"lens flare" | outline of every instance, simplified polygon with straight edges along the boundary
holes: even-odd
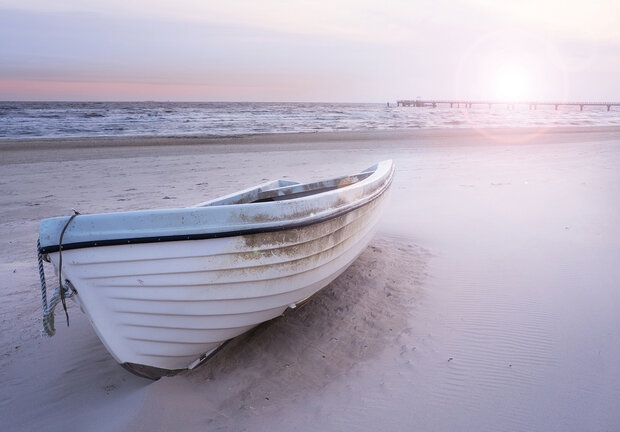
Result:
[[[517,102],[524,101],[527,95],[531,93],[529,80],[526,72],[521,68],[510,66],[505,66],[498,73],[495,92],[500,100]]]
[[[563,57],[553,43],[548,39],[520,32],[502,33],[494,32],[484,35],[464,50],[454,74],[454,94],[458,100],[486,101],[503,104],[505,111],[498,115],[513,116],[515,109],[530,108],[527,103],[544,100],[563,101],[567,100],[569,84],[567,71]],[[546,132],[548,128],[554,125],[559,111],[554,118],[546,121],[538,128],[532,130],[532,134],[524,138],[522,134],[517,138],[493,133],[492,128],[481,127],[472,115],[472,107],[464,104],[463,113],[467,122],[480,134],[498,141],[517,141],[526,140]]]

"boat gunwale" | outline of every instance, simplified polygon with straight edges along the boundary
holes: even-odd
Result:
[[[260,227],[214,232],[206,232],[191,234],[176,234],[165,236],[133,237],[99,240],[91,240],[79,242],[66,243],[62,245],[62,251],[95,247],[127,245],[136,244],[169,242],[189,240],[206,240],[210,239],[267,233],[305,227],[327,221],[349,213],[374,201],[381,196],[391,186],[394,175],[394,165],[390,164],[386,180],[382,186],[370,195],[349,206],[343,207],[325,215],[313,217],[299,222],[285,223],[277,225],[268,225]],[[39,247],[40,254],[47,254],[57,252],[61,249],[58,244]],[[371,180],[376,172],[362,181],[351,185],[354,186]]]

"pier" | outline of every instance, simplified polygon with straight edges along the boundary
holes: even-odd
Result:
[[[606,107],[609,112],[612,107],[616,107],[620,106],[620,102],[551,102],[529,101],[513,102],[491,101],[454,100],[424,100],[416,99],[414,100],[397,100],[397,106],[410,107],[436,107],[440,105],[449,105],[451,109],[456,106],[458,108],[470,108],[473,106],[486,106],[490,109],[494,105],[506,106],[509,109],[513,109],[517,106],[523,106],[527,105],[530,109],[536,110],[539,106],[553,106],[557,111],[559,107],[568,106],[578,106],[582,112],[584,107],[593,106],[597,106]]]

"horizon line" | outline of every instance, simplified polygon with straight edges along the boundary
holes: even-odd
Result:
[[[581,100],[556,100],[552,101],[538,100],[493,100],[456,98],[454,99],[401,99],[379,102],[325,101],[279,101],[275,100],[269,101],[260,101],[238,100],[234,101],[218,100],[108,100],[98,100],[94,99],[86,100],[61,99],[39,100],[12,100],[8,99],[4,100],[0,99],[0,103],[250,103],[273,104],[277,103],[290,104],[380,104],[406,102],[431,103],[494,104],[507,104],[512,105],[523,104],[576,105],[598,104],[603,105],[620,105],[620,100],[615,101],[607,100]]]

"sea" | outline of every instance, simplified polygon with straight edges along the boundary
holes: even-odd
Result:
[[[398,107],[394,104],[326,103],[164,102],[0,102],[0,139],[120,136],[234,136],[251,134],[412,129],[419,128],[466,128],[592,126],[620,125],[620,108],[614,106],[609,113],[605,107],[585,107],[583,111],[576,107],[564,107],[556,111],[553,107],[540,106],[534,110],[525,105],[510,109],[504,105],[483,106],[470,108],[428,107]]]

